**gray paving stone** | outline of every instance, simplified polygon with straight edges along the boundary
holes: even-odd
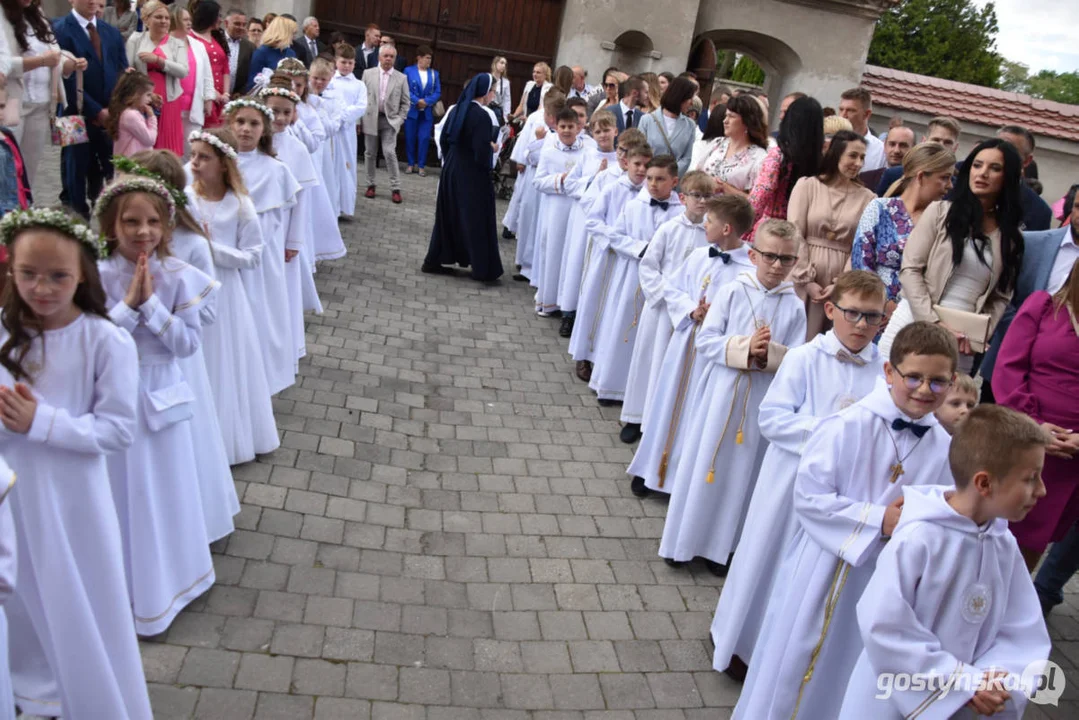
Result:
[[[257,699],[257,693],[253,691],[208,688],[201,691],[195,713],[195,719],[200,720],[241,720],[253,717]]]
[[[255,720],[291,720],[310,717],[313,710],[313,698],[284,694],[263,692],[259,694],[255,712]]]
[[[205,687],[231,688],[240,662],[240,653],[222,650],[198,648],[192,648],[187,653],[177,680],[178,684]]]
[[[328,662],[324,660],[308,659],[298,659],[293,670],[292,692],[307,695],[339,697],[344,695],[347,665],[340,663]]]
[[[177,687],[167,684],[160,684],[150,681],[148,687],[152,711],[156,720],[189,720],[194,715],[200,692],[199,688],[191,687]]]
[[[270,656],[257,654],[245,653],[241,658],[239,669],[235,682],[235,688],[264,691],[287,693],[290,688],[294,659],[290,657]]]
[[[369,701],[346,698],[331,698],[321,697],[316,699],[315,704],[314,720],[370,720],[370,705]]]

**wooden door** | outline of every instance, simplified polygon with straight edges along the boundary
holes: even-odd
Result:
[[[440,72],[443,98],[446,107],[455,103],[464,85],[476,74],[489,71],[493,56],[507,56],[515,106],[535,63],[543,61],[551,65],[558,41],[564,0],[316,0],[314,14],[320,21],[323,36],[327,38],[333,32],[340,32],[355,45],[362,43],[365,26],[373,22],[395,38],[399,53],[403,53],[408,65],[414,62],[416,47],[427,44],[434,50],[433,67]]]

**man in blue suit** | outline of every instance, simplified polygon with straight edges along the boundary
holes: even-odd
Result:
[[[416,64],[407,67],[405,71],[411,103],[404,125],[408,165],[407,172],[411,173],[417,168],[420,175],[425,176],[425,165],[434,121],[433,114],[433,106],[440,100],[441,94],[440,77],[438,71],[431,69],[432,49],[426,45],[420,45],[416,52]]]
[[[621,90],[621,99],[618,105],[603,108],[615,116],[619,134],[628,127],[638,127],[642,114],[640,107],[648,91],[647,82],[638,76],[632,76],[622,83]]]
[[[1024,233],[1024,256],[1013,297],[994,334],[991,345],[982,362],[980,371],[984,379],[983,388],[983,400],[992,400],[991,380],[993,369],[1000,345],[1017,310],[1031,293],[1042,289],[1053,294],[1063,286],[1074,264],[1079,258],[1079,204],[1075,202],[1075,188],[1069,194],[1064,210],[1069,215],[1069,222],[1063,227],[1052,230]]]
[[[53,21],[53,30],[60,48],[88,61],[88,65],[83,74],[83,115],[86,121],[90,143],[65,147],[61,152],[64,174],[62,200],[85,217],[89,217],[89,202],[97,198],[105,182],[112,177],[113,144],[104,127],[108,119],[108,105],[117,80],[128,67],[122,36],[118,30],[95,17],[104,0],[71,0],[72,12]],[[64,115],[79,115],[75,74],[64,81],[68,104]]]

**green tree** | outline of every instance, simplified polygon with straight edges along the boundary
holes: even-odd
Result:
[[[899,70],[997,88],[1001,75],[1001,58],[994,48],[998,27],[994,3],[990,2],[980,9],[972,0],[907,0],[884,14],[878,21],[867,59],[869,63]]]
[[[1079,104],[1079,72],[1057,73],[1047,70],[1042,70],[1036,75],[1031,76],[1028,81],[1028,93],[1033,96],[1062,103]]]
[[[1005,91],[1019,93],[1029,93],[1029,68],[1025,64],[1004,59],[1003,58],[1001,66],[1001,73],[999,85],[1000,89]]]
[[[763,85],[765,78],[765,72],[754,60],[747,55],[742,54],[739,58],[730,74],[729,80],[755,85]]]

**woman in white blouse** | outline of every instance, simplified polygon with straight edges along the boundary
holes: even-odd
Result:
[[[37,171],[50,131],[49,110],[58,98],[63,101],[63,86],[56,75],[68,76],[77,69],[86,69],[87,61],[61,51],[53,36],[50,23],[41,9],[39,0],[5,0],[0,17],[0,70],[7,78],[8,102],[2,121],[12,132],[21,149],[28,180],[33,188]],[[23,37],[19,38],[8,14],[20,11],[25,21]]]
[[[767,126],[760,104],[749,95],[738,95],[728,101],[723,119],[724,136],[698,142],[695,146],[691,167],[705,172],[714,177],[717,193],[729,193],[747,197],[755,182],[768,148],[768,135]],[[710,128],[713,121],[710,116],[709,123]]]
[[[511,88],[510,81],[507,76],[507,59],[502,56],[497,56],[492,60],[491,72],[494,83],[495,103],[502,108],[502,120],[507,121],[510,117],[512,112]]]

